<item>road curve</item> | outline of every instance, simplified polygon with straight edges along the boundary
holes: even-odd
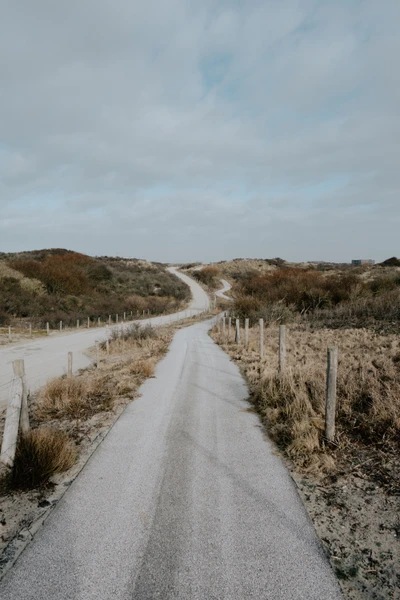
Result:
[[[339,600],[343,597],[291,479],[247,401],[248,391],[238,369],[207,335],[209,321],[177,331],[167,356],[158,365],[154,376],[141,387],[141,397],[129,405],[14,566],[0,583],[0,597],[5,600],[146,600]]]
[[[67,367],[67,352],[73,352],[73,368],[75,372],[90,365],[92,361],[86,354],[87,350],[97,342],[106,339],[107,327],[82,330],[43,338],[39,340],[25,342],[0,348],[0,410],[6,406],[10,393],[13,375],[12,368],[12,362],[17,359],[24,359],[28,386],[32,393],[45,384],[48,379],[65,374]],[[168,270],[186,283],[191,289],[192,299],[188,309],[171,315],[162,316],[138,321],[142,324],[150,323],[154,326],[167,324],[174,320],[180,320],[186,318],[189,313],[194,314],[209,310],[209,299],[206,293],[197,282],[186,275],[179,272],[176,267],[170,267]]]
[[[216,296],[217,296],[228,301],[232,301],[233,299],[230,297],[225,295],[225,292],[230,290],[232,288],[231,284],[227,281],[223,279],[220,280],[223,285],[223,288],[220,290],[216,292]]]

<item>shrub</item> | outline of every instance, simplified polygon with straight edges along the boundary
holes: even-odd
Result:
[[[74,446],[66,434],[58,430],[54,430],[47,428],[38,428],[20,437],[17,447],[13,469],[10,474],[10,483],[11,487],[19,489],[29,489],[45,485],[53,474],[65,471],[72,467],[76,459],[76,451]]]
[[[202,283],[211,287],[215,287],[217,282],[216,283],[216,278],[220,275],[220,271],[217,267],[213,266],[207,266],[199,270],[193,271],[193,277]]]

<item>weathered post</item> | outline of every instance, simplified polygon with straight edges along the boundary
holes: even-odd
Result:
[[[226,317],[224,316],[222,320],[222,326],[223,336],[225,340],[226,338]]]
[[[61,333],[63,327],[63,323],[61,320],[60,322],[60,331]]]
[[[0,456],[3,463],[7,466],[11,468],[13,467],[16,449],[20,419],[21,408],[23,393],[23,386],[21,378],[17,378],[15,385],[13,387],[13,391],[7,407],[4,430]]]
[[[286,330],[285,325],[280,325],[279,328],[279,367],[278,365],[279,372],[283,372],[285,368],[286,362]]]
[[[247,348],[249,341],[249,318],[246,318],[245,321],[245,338],[244,343],[245,341],[245,345]]]
[[[106,351],[108,355],[109,353],[109,340],[107,337],[106,342]]]
[[[126,321],[126,312],[124,312],[123,315],[123,321]]]
[[[8,339],[10,343],[11,341],[11,326],[9,326],[8,331]]]
[[[119,319],[118,314],[116,314],[116,323],[118,323]]]
[[[259,319],[259,349],[260,359],[262,359],[264,355],[264,321],[261,317],[261,319]]]
[[[87,320],[87,328],[90,328],[90,317],[88,317]]]
[[[68,377],[72,377],[73,359],[73,354],[72,352],[68,352],[68,369],[67,373]]]
[[[230,340],[231,336],[231,332],[232,318],[230,317],[228,317],[228,340]]]
[[[32,325],[30,322],[29,327],[29,336],[32,340]]]
[[[109,326],[111,326],[111,315],[109,315],[108,322]]]
[[[47,321],[46,326],[46,330],[48,336],[50,333],[49,321],[48,323]]]
[[[240,344],[240,321],[241,320],[237,319],[236,320],[235,336],[235,340],[236,344]]]
[[[326,389],[326,399],[325,422],[325,437],[330,442],[334,441],[335,433],[336,394],[337,380],[338,349],[335,345],[334,347],[329,347],[327,351],[327,366]]]
[[[98,317],[98,324],[99,328],[101,325],[101,319],[102,318]]]
[[[22,396],[21,403],[20,422],[22,433],[26,433],[30,430],[29,417],[28,401],[27,400],[28,394],[25,371],[24,361],[22,358],[17,360],[13,361],[13,371],[15,376],[21,380],[22,386]]]

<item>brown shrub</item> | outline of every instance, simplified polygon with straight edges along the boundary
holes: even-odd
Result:
[[[210,287],[215,287],[217,283],[216,280],[220,273],[220,271],[217,267],[213,266],[207,266],[193,272],[193,277],[202,283]]]
[[[72,467],[76,459],[77,454],[74,446],[66,434],[58,430],[54,430],[47,428],[40,428],[31,431],[20,438],[17,446],[14,465],[9,477],[9,482],[11,487],[19,489],[29,489],[41,486],[47,483],[52,475],[65,471]]]

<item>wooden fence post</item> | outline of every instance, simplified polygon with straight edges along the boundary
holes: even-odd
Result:
[[[29,413],[27,397],[28,397],[28,393],[26,380],[24,360],[22,358],[17,360],[13,361],[13,371],[15,376],[21,380],[22,386],[22,395],[21,404],[20,421],[21,429],[23,433],[27,433],[30,429],[29,418]]]
[[[335,433],[336,394],[337,375],[338,355],[338,349],[335,345],[334,347],[329,347],[327,351],[327,366],[326,389],[326,399],[325,422],[325,437],[330,442],[334,441]]]
[[[261,319],[259,319],[259,349],[260,359],[262,359],[264,355],[264,321],[261,317]]]
[[[126,312],[124,312],[123,315],[123,321],[126,321]]]
[[[280,325],[279,328],[279,363],[278,368],[279,372],[283,372],[285,368],[286,362],[286,330],[285,325]]]
[[[9,326],[8,329],[8,339],[10,343],[11,341],[11,326]]]
[[[235,336],[235,340],[236,344],[240,344],[240,321],[241,320],[237,319],[236,320]]]
[[[228,317],[228,340],[230,340],[231,336],[231,330],[232,322],[232,318],[230,317]]]
[[[224,316],[222,320],[222,328],[224,340],[226,339],[226,317]]]
[[[118,323],[119,319],[118,318],[118,314],[116,314],[116,323]]]
[[[98,324],[99,328],[101,325],[101,319],[102,318],[98,317]]]
[[[63,325],[62,321],[60,321],[60,333],[62,331]]]
[[[23,386],[21,378],[17,378],[12,395],[8,403],[7,407],[5,423],[0,457],[2,462],[7,466],[11,468],[13,467],[17,443],[23,392]]]
[[[46,325],[46,330],[48,336],[50,332],[49,322],[47,322]]]
[[[77,323],[76,326],[78,330],[80,326],[80,322],[78,318],[77,320]]]
[[[90,317],[88,317],[87,320],[87,328],[90,328]]]
[[[109,353],[109,340],[107,337],[106,342],[106,351],[108,355]]]
[[[68,352],[68,372],[67,370],[68,377],[72,377],[73,359],[73,354],[72,352]]]
[[[245,336],[244,342],[246,347],[248,346],[249,342],[249,318],[246,318],[245,321],[245,332],[244,336]]]
[[[32,325],[30,322],[29,327],[29,336],[32,340]]]

